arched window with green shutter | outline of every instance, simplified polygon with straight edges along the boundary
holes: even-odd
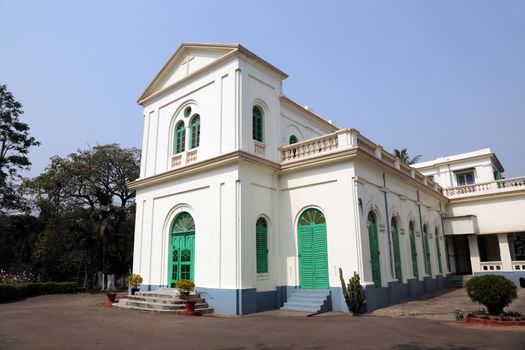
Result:
[[[423,246],[424,250],[425,266],[425,271],[430,277],[432,274],[431,264],[430,255],[429,245],[428,234],[428,227],[425,223],[425,225],[423,225]]]
[[[174,150],[174,154],[177,154],[185,151],[185,126],[183,121],[179,121],[176,125],[175,131]]]
[[[375,287],[381,287],[382,284],[381,279],[380,261],[379,240],[376,214],[371,211],[368,215],[368,222],[367,222],[369,237],[370,259],[371,263],[372,277]]]
[[[256,265],[257,273],[268,273],[268,227],[266,219],[262,218],[257,219],[256,226]]]
[[[290,146],[292,144],[294,144],[298,142],[298,140],[297,136],[293,135],[292,134],[289,138],[289,142]]]
[[[195,114],[192,119],[190,123],[190,149],[196,148],[199,147],[200,141],[200,118],[199,114]]]
[[[415,278],[419,278],[418,266],[417,253],[416,239],[415,232],[415,226],[413,221],[412,220],[409,224],[409,235],[410,239],[411,255],[412,265],[413,271],[413,275]]]
[[[262,109],[258,106],[254,105],[252,111],[252,117],[253,122],[252,137],[253,139],[260,142],[264,142],[263,139],[263,113]]]
[[[394,260],[395,276],[398,281],[401,282],[403,281],[402,272],[401,257],[401,253],[399,239],[398,221],[394,216],[391,221],[392,240]]]
[[[439,231],[437,227],[435,230],[436,249],[437,252],[438,266],[440,274],[442,274],[442,267],[441,256],[441,252],[439,240]]]

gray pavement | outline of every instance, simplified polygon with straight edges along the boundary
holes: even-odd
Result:
[[[394,318],[369,315],[356,317],[340,313],[331,313],[307,318],[294,313],[269,312],[240,317],[207,316],[203,317],[185,317],[136,312],[101,306],[105,296],[101,294],[40,296],[17,302],[0,305],[0,349],[201,349],[243,350],[247,349],[270,350],[321,349],[443,349],[457,350],[478,349],[525,349],[525,327],[498,328],[468,325],[450,321],[409,318]]]

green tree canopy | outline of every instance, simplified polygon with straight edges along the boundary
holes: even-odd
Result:
[[[27,156],[29,152],[29,148],[33,146],[38,146],[39,142],[29,135],[29,125],[20,121],[20,117],[23,113],[22,104],[15,99],[11,92],[7,91],[7,86],[0,84],[0,212],[5,212],[20,208],[19,196],[16,190],[16,185],[19,179],[18,172],[20,170],[28,169],[31,164]]]
[[[422,155],[417,155],[412,158],[411,159],[408,153],[407,148],[402,148],[401,150],[398,149],[394,149],[394,153],[395,157],[399,159],[402,162],[408,165],[411,165],[417,163],[422,157]]]
[[[77,151],[65,157],[56,156],[51,159],[51,163],[42,174],[33,179],[24,181],[21,188],[35,212],[39,213],[40,221],[45,225],[33,250],[33,261],[46,278],[58,279],[84,272],[87,275],[100,270],[118,273],[126,273],[130,266],[132,253],[134,220],[134,192],[128,189],[127,184],[139,176],[140,151],[135,148],[123,148],[116,144],[108,144]]]

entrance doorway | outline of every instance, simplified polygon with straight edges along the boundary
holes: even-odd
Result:
[[[170,235],[169,258],[168,286],[174,288],[177,281],[181,279],[186,279],[194,281],[195,244],[195,225],[192,217],[188,212],[183,212],[176,217],[172,226]]]
[[[298,222],[298,246],[300,281],[300,288],[305,289],[329,289],[328,268],[327,239],[326,228],[326,221],[322,212],[315,208],[311,208],[305,210],[301,215]]]

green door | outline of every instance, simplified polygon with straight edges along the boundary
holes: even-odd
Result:
[[[410,222],[409,227],[409,232],[411,251],[411,255],[413,271],[413,275],[415,278],[419,278],[418,267],[417,254],[417,250],[415,232],[414,226],[413,222]]]
[[[326,223],[324,215],[318,209],[307,209],[302,214],[299,220],[298,227],[299,266],[300,278],[300,288],[307,289],[329,289],[328,270],[327,238],[326,235]]]
[[[436,245],[437,254],[438,264],[440,274],[442,274],[442,268],[441,255],[441,251],[440,247],[438,230],[436,229],[435,233]]]
[[[381,281],[380,260],[380,256],[378,236],[377,222],[375,214],[371,211],[368,216],[368,227],[369,239],[370,257],[372,273],[372,277],[375,287],[381,287],[382,283]]]
[[[427,227],[428,226],[424,225],[423,230],[423,246],[425,261],[425,272],[430,276],[432,276],[432,273],[430,255],[429,244]]]
[[[397,225],[397,220],[394,218],[392,218],[391,226],[392,228],[392,238],[394,258],[395,276],[396,277],[398,281],[402,283],[403,278],[402,276],[401,255],[399,239],[399,231]]]
[[[170,234],[169,257],[168,285],[173,288],[177,280],[184,279],[194,280],[195,243],[195,227],[193,219],[189,213],[184,212],[178,215],[175,220]]]

